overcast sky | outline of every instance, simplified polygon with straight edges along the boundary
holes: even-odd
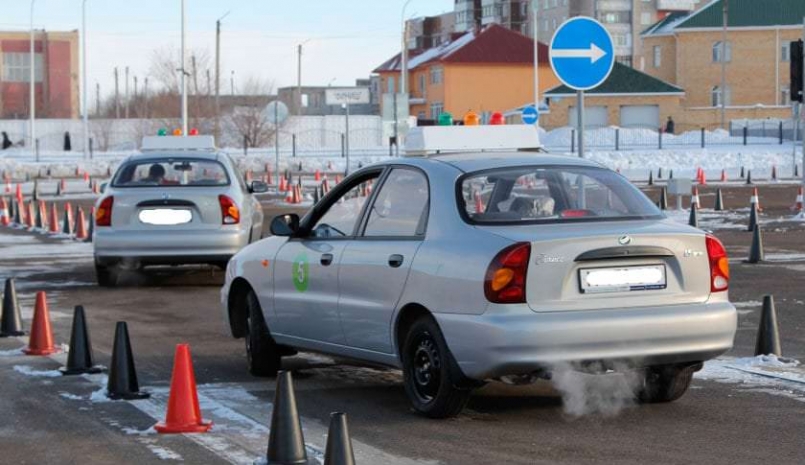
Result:
[[[215,21],[229,11],[222,23],[222,40],[221,93],[228,93],[230,72],[235,71],[236,89],[249,76],[273,81],[276,86],[296,85],[296,45],[305,41],[302,74],[302,85],[326,85],[334,78],[333,85],[353,85],[356,78],[368,77],[372,69],[394,54],[400,47],[400,22],[403,0],[187,0],[187,48],[207,50],[214,57]],[[100,83],[102,94],[111,91],[113,83],[113,68],[129,66],[131,74],[141,78],[148,73],[151,56],[155,49],[174,46],[178,49],[180,42],[181,0],[87,0],[88,75],[90,86]],[[81,29],[81,0],[35,0],[34,27],[52,30]],[[0,0],[0,30],[29,30],[30,0]],[[453,0],[411,0],[406,17],[438,14],[452,9]]]

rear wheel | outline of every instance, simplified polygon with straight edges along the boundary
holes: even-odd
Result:
[[[471,387],[460,387],[461,376],[457,371],[455,363],[438,326],[431,317],[421,317],[413,323],[406,336],[402,352],[403,369],[405,390],[414,409],[418,412],[432,418],[446,418],[458,415],[467,403],[472,391]]]
[[[115,287],[117,283],[119,271],[116,265],[106,266],[101,265],[97,263],[95,265],[96,277],[98,284],[102,287]]]
[[[646,369],[642,387],[638,391],[638,399],[644,403],[663,403],[672,402],[683,396],[689,387],[694,373],[699,369],[701,365],[682,366],[671,366],[665,366],[653,367]]]
[[[247,326],[248,330],[245,337],[248,369],[252,375],[262,377],[271,377],[276,375],[281,366],[281,357],[277,346],[270,334],[265,322],[259,302],[254,291],[250,290],[246,298],[247,312]]]

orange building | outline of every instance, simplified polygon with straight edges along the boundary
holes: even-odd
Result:
[[[449,112],[457,118],[471,109],[486,118],[492,111],[502,111],[520,105],[534,95],[534,44],[531,38],[494,24],[477,31],[472,31],[454,36],[452,40],[432,49],[409,52],[407,89],[410,97],[409,114],[420,119],[435,119],[443,112]],[[373,71],[380,76],[381,93],[386,94],[400,93],[401,58],[400,53]],[[539,66],[540,92],[557,86],[560,82],[550,67],[548,46],[539,43]]]

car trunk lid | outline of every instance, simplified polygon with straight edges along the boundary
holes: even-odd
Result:
[[[112,227],[118,230],[139,230],[214,229],[220,228],[222,223],[221,209],[218,196],[227,193],[227,186],[215,187],[202,187],[141,188],[121,188],[116,192],[112,216]]]

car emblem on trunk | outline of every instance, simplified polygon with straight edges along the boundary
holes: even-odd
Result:
[[[170,198],[170,194],[166,193],[162,193],[162,199],[164,200],[168,200]]]
[[[632,239],[631,237],[627,235],[624,235],[618,238],[618,243],[621,245],[627,245],[631,243]]]

